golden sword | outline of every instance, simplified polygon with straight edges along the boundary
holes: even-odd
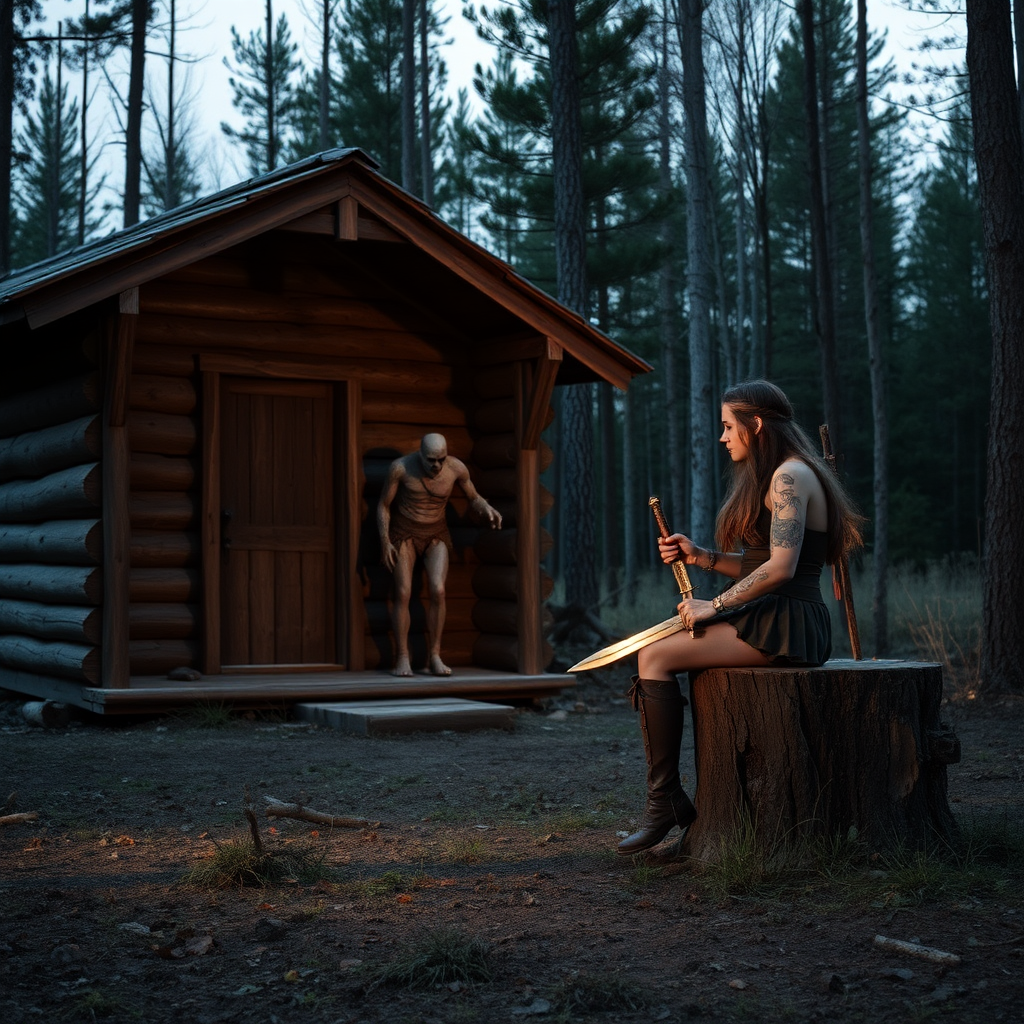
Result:
[[[677,615],[665,621],[608,646],[583,659],[567,670],[574,672],[602,667],[628,656],[656,641],[687,628]],[[690,581],[685,564],[681,558],[670,564],[682,597],[688,596],[695,589]],[[671,535],[664,516],[659,497],[652,496],[649,500],[661,537],[666,538]],[[704,628],[697,626],[689,630],[691,637],[696,638],[704,636]]]

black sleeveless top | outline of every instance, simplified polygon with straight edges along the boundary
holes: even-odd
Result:
[[[727,621],[735,628],[740,639],[764,653],[770,660],[782,664],[821,665],[831,654],[831,624],[829,612],[822,598],[819,579],[826,558],[827,536],[825,532],[806,529],[794,576],[774,590],[739,607],[719,614],[714,621]],[[770,545],[759,545],[743,549],[740,579],[745,578],[770,558]],[[771,513],[765,508],[758,522],[759,533],[769,535]]]

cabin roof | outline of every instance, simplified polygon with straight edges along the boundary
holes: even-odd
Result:
[[[207,196],[36,264],[13,271],[0,280],[0,339],[7,324],[38,328],[170,272],[277,229],[332,233],[330,210],[349,196],[357,201],[359,212],[378,232],[359,239],[359,259],[419,305],[441,316],[459,339],[491,345],[526,331],[551,338],[569,356],[558,380],[565,383],[604,380],[624,389],[633,376],[648,372],[652,367],[517,273],[512,267],[445,223],[421,201],[381,175],[375,162],[360,150],[351,148],[326,151]]]

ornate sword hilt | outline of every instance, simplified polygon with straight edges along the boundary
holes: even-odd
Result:
[[[675,577],[681,596],[688,597],[695,589],[690,580],[684,561],[680,558],[671,563],[671,568]],[[649,503],[656,521],[660,536],[666,540],[671,534],[664,516],[659,497],[650,496]],[[696,638],[704,634],[704,629],[698,625],[690,629],[691,637]]]

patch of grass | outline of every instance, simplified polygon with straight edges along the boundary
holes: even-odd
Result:
[[[608,813],[601,813],[580,808],[571,808],[552,815],[544,816],[543,821],[544,830],[566,834],[576,833],[591,828],[595,828],[608,825],[610,816]]]
[[[633,866],[626,883],[628,888],[634,892],[642,892],[649,888],[654,882],[662,877],[663,871],[661,867],[638,860]]]
[[[443,926],[429,933],[419,940],[401,947],[393,962],[372,971],[367,991],[383,986],[417,989],[429,989],[457,982],[467,985],[490,980],[489,947],[483,941],[468,935],[460,929],[449,926]]]
[[[593,1013],[630,1012],[644,1009],[649,1004],[644,992],[638,982],[612,974],[596,976],[581,973],[562,981],[552,996],[551,1002],[558,1011],[566,1016],[581,1015],[588,1017]]]
[[[482,840],[474,836],[463,836],[457,835],[447,838],[442,847],[442,855],[444,859],[453,863],[476,864],[485,859],[486,848]]]
[[[391,897],[398,893],[407,892],[416,887],[418,877],[398,871],[390,870],[385,872],[379,877],[345,883],[344,889],[354,896],[370,899],[379,899]]]
[[[139,1011],[127,1007],[121,999],[115,996],[107,994],[98,989],[87,989],[76,998],[72,1007],[72,1013],[77,1017],[93,1020],[97,1018],[116,1017],[120,1019],[127,1017],[137,1019],[141,1017]]]
[[[237,724],[231,706],[222,702],[199,702],[184,709],[174,715],[178,722],[186,727],[202,729],[225,729]]]
[[[268,852],[259,850],[250,838],[216,843],[216,851],[210,860],[194,867],[185,877],[186,884],[203,888],[218,889],[240,886],[262,887],[292,878],[307,884],[329,878],[331,873],[324,863],[324,852],[291,846],[285,851]]]

